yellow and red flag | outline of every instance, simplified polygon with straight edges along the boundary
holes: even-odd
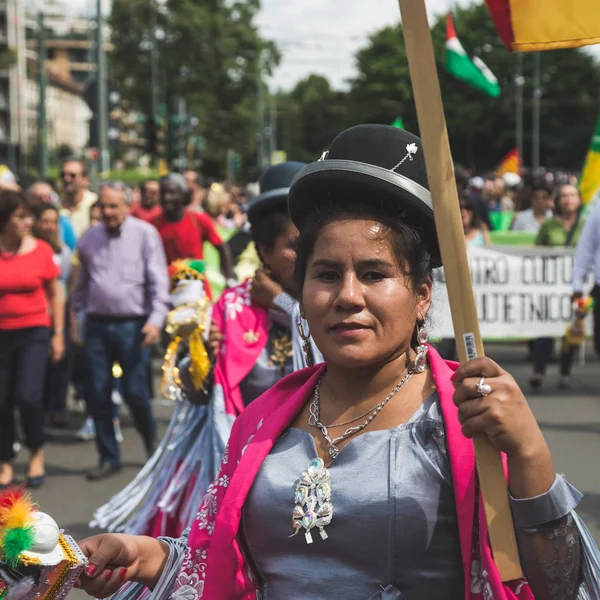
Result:
[[[496,174],[500,176],[506,173],[514,173],[520,175],[521,171],[522,164],[520,155],[517,149],[513,149],[503,158],[496,170]]]
[[[501,38],[509,49],[523,52],[548,50],[563,48],[573,48],[600,43],[600,0],[486,0]]]

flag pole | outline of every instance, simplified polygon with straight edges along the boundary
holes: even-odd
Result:
[[[484,356],[464,237],[453,165],[437,73],[432,40],[424,0],[399,0],[408,61],[432,198],[436,225],[444,268],[459,358],[462,363],[476,356]],[[475,436],[474,442],[478,474],[484,503],[493,555],[503,581],[520,579],[522,574],[501,455],[486,436]]]

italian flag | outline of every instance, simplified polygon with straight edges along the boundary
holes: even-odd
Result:
[[[447,14],[446,66],[446,70],[455,77],[472,85],[489,96],[496,98],[500,96],[500,87],[497,79],[483,61],[477,57],[471,60],[464,49],[456,34],[451,14]]]

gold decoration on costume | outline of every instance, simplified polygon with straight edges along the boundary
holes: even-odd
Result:
[[[121,366],[119,362],[115,361],[112,366],[112,374],[113,378],[117,379],[121,377],[123,375],[123,371]]]
[[[199,302],[186,303],[170,311],[167,316],[166,332],[173,337],[165,354],[162,368],[163,372],[160,389],[161,394],[167,399],[176,400],[175,391],[183,387],[179,370],[176,365],[179,352],[183,344],[188,344],[190,360],[190,373],[193,387],[197,391],[202,388],[210,372],[212,366],[204,344],[203,336],[205,332],[206,311],[209,305],[208,299],[204,299]]]
[[[168,399],[174,400],[172,392],[173,380],[177,369],[175,365],[177,354],[181,341],[181,337],[176,336],[170,342],[165,353],[162,366],[162,376],[159,390],[162,396]]]
[[[292,339],[289,333],[284,333],[284,334],[274,339],[271,344],[271,351],[269,357],[269,366],[278,365],[282,376],[285,374],[285,367],[286,363],[293,355]]]
[[[246,343],[251,344],[256,343],[259,339],[259,333],[253,330],[247,330],[243,335],[243,339]]]
[[[211,370],[211,363],[203,341],[203,335],[205,328],[202,324],[192,332],[189,338],[190,366],[190,373],[194,390],[199,391],[202,387]]]
[[[182,337],[188,337],[194,329],[200,325],[204,326],[204,318],[208,304],[207,299],[200,302],[185,303],[170,311],[167,316],[166,327],[166,332],[170,335],[178,335]]]

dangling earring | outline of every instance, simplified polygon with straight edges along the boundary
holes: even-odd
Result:
[[[307,366],[310,367],[314,366],[314,362],[311,350],[310,339],[310,330],[308,334],[305,334],[302,322],[302,317],[300,316],[297,322],[297,326],[299,335],[302,340],[302,349],[305,355],[306,359]]]
[[[426,344],[428,340],[428,335],[426,331],[422,325],[421,326],[417,325],[417,341],[418,345],[416,351],[417,351],[417,355],[415,359],[415,364],[414,368],[416,373],[422,373],[425,371],[427,362],[428,347]]]

